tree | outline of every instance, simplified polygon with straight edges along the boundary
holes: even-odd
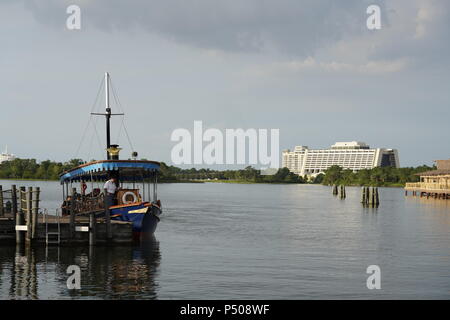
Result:
[[[318,175],[314,177],[313,182],[315,184],[321,184],[323,182],[325,175],[322,173],[318,174]]]
[[[325,170],[325,175],[323,180],[323,184],[331,185],[335,184],[339,184],[342,178],[342,167],[335,165],[334,165]]]

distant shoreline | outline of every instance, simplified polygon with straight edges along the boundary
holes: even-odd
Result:
[[[39,179],[15,178],[0,178],[0,180],[7,181],[34,181],[53,182],[59,182],[59,180],[57,179]],[[202,183],[205,181],[191,181],[185,180],[183,181],[159,181],[157,182],[162,184],[165,183]]]
[[[298,184],[300,183],[296,183],[270,182],[260,182],[232,180],[184,180],[172,181],[168,180],[170,181],[158,181],[159,184],[172,183],[224,183],[247,184]],[[30,179],[20,178],[16,179],[12,178],[0,178],[0,180],[7,181],[32,181],[55,182],[59,182],[59,180],[51,179]]]
[[[46,181],[44,182],[54,181],[56,182],[60,180],[48,179],[42,179],[24,178],[0,178],[0,180],[9,181]]]
[[[253,181],[237,180],[228,180],[220,179],[218,180],[201,180],[202,182],[209,183],[226,183],[245,184],[306,184],[306,183],[286,182],[269,182],[265,181],[257,182]]]
[[[168,181],[157,181],[161,184],[172,183],[176,184],[181,183],[218,183],[241,184],[267,184],[272,185],[270,184],[287,185],[297,184],[306,185],[315,185],[330,186],[322,184],[314,183],[306,183],[284,182],[259,182],[240,180],[225,180],[221,179],[217,180],[208,180],[190,180]],[[59,180],[49,179],[32,179],[20,178],[16,179],[12,178],[0,178],[0,180],[7,181],[34,181],[39,182],[37,181],[50,182],[59,182]],[[403,188],[406,186],[403,184],[394,184],[388,185],[379,185],[376,187],[395,188]],[[363,187],[363,185],[358,185],[354,184],[344,185],[350,187]],[[365,186],[372,186],[370,185],[364,185]]]

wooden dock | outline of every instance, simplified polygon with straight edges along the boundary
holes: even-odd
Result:
[[[408,191],[411,191],[413,196],[441,199],[450,199],[450,159],[446,160],[435,160],[437,169],[416,174],[420,177],[420,182],[410,183],[406,183],[405,188],[405,195],[408,196]]]
[[[113,243],[121,243],[123,244],[132,243],[132,222],[111,221],[112,236],[111,240],[107,238],[106,225],[102,219],[98,219],[96,225],[95,240],[95,244],[102,245]],[[62,217],[60,223],[60,239],[59,244],[64,245],[72,244],[89,245],[89,219],[77,219],[73,239],[70,235],[70,217]],[[39,215],[39,222],[37,225],[35,237],[30,240],[34,244],[47,245],[47,235],[46,228],[52,232],[58,229],[58,224],[55,216],[46,216],[51,222],[43,223],[44,218]],[[16,243],[16,225],[13,217],[0,217],[0,243]],[[57,244],[53,233],[53,239],[51,239],[49,244]]]
[[[446,184],[439,183],[420,182],[416,183],[406,183],[405,190],[405,195],[408,195],[408,191],[411,191],[413,196],[425,197],[430,198],[430,197],[438,199],[450,199],[450,185]]]
[[[97,209],[93,211],[80,213],[69,209],[69,215],[62,216],[51,214],[46,210],[39,208],[40,188],[17,188],[13,185],[11,189],[5,191],[0,185],[0,244],[23,243],[37,245],[98,245],[121,244],[129,244],[134,242],[131,222],[115,221],[98,216],[104,211]]]

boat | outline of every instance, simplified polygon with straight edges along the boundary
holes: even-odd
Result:
[[[118,115],[123,115],[123,113],[112,113],[109,101],[109,74],[105,72],[105,113],[91,113],[91,115],[100,115],[106,117],[106,150],[107,159],[84,163],[64,172],[59,176],[63,195],[62,214],[66,215],[72,210],[77,215],[95,214],[97,218],[102,218],[118,221],[124,221],[132,223],[133,239],[138,240],[148,239],[152,237],[156,229],[162,213],[162,206],[157,194],[158,176],[160,169],[160,163],[156,161],[142,160],[137,160],[138,153],[133,150],[132,159],[124,160],[119,159],[120,147],[116,144],[111,144],[110,135],[111,128],[110,123],[111,116]],[[106,205],[103,183],[115,177],[115,183],[118,188],[112,205]],[[79,185],[78,192],[75,186]]]

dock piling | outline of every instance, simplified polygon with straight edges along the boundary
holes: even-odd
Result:
[[[374,206],[377,207],[379,206],[379,198],[378,187],[375,187],[374,194]]]
[[[18,211],[17,198],[17,192],[16,185],[12,185],[11,188],[11,203],[12,201],[11,208],[11,212],[15,223],[13,224],[18,225],[19,225],[20,220],[20,216]],[[17,244],[21,243],[21,236],[19,231],[16,231],[16,242]]]
[[[108,240],[112,238],[111,220],[110,217],[109,203],[108,202],[107,197],[105,197],[105,213],[106,231],[106,237]]]
[[[31,242],[32,238],[32,208],[33,194],[32,187],[29,187],[27,192],[26,193],[26,224],[27,228],[26,237],[27,242]]]
[[[333,189],[332,194],[334,195],[338,195],[338,186],[337,185],[333,185],[332,191]]]
[[[365,204],[366,202],[366,190],[364,186],[361,189],[361,203]]]
[[[21,215],[18,209],[17,196],[17,192],[16,185],[12,185],[11,188],[12,208],[12,215],[15,221],[15,226],[20,225],[24,222],[21,219]],[[19,244],[24,242],[23,237],[23,233],[22,233],[18,230],[16,230],[16,243]]]
[[[91,246],[95,245],[96,239],[96,220],[95,213],[93,212],[91,212],[89,216],[89,245]]]
[[[34,189],[34,193],[32,211],[32,239],[35,239],[36,237],[36,230],[38,222],[39,202],[40,193],[40,189],[41,188],[37,187],[35,188]]]
[[[0,186],[0,217],[4,216],[4,212],[3,197],[3,189],[1,185]]]
[[[374,195],[373,192],[373,187],[368,187],[368,201],[367,203],[369,207],[373,206]]]
[[[13,202],[12,207],[13,205],[13,215],[15,211],[16,222],[16,242],[17,244],[21,244],[25,242],[25,234],[19,230],[17,228],[19,226],[23,226],[24,222],[24,212],[26,204],[25,195],[25,187],[20,187],[18,191],[19,191],[20,210],[18,208],[17,194],[17,190],[15,185],[13,185],[12,188],[12,192]]]
[[[378,187],[362,187],[361,203],[366,207],[378,207],[380,202],[379,197]]]
[[[346,198],[346,194],[345,185],[341,185],[340,188],[340,197],[341,199],[345,199]]]
[[[75,212],[76,194],[76,188],[72,188],[71,196],[70,209],[70,239],[73,239],[75,236]]]

